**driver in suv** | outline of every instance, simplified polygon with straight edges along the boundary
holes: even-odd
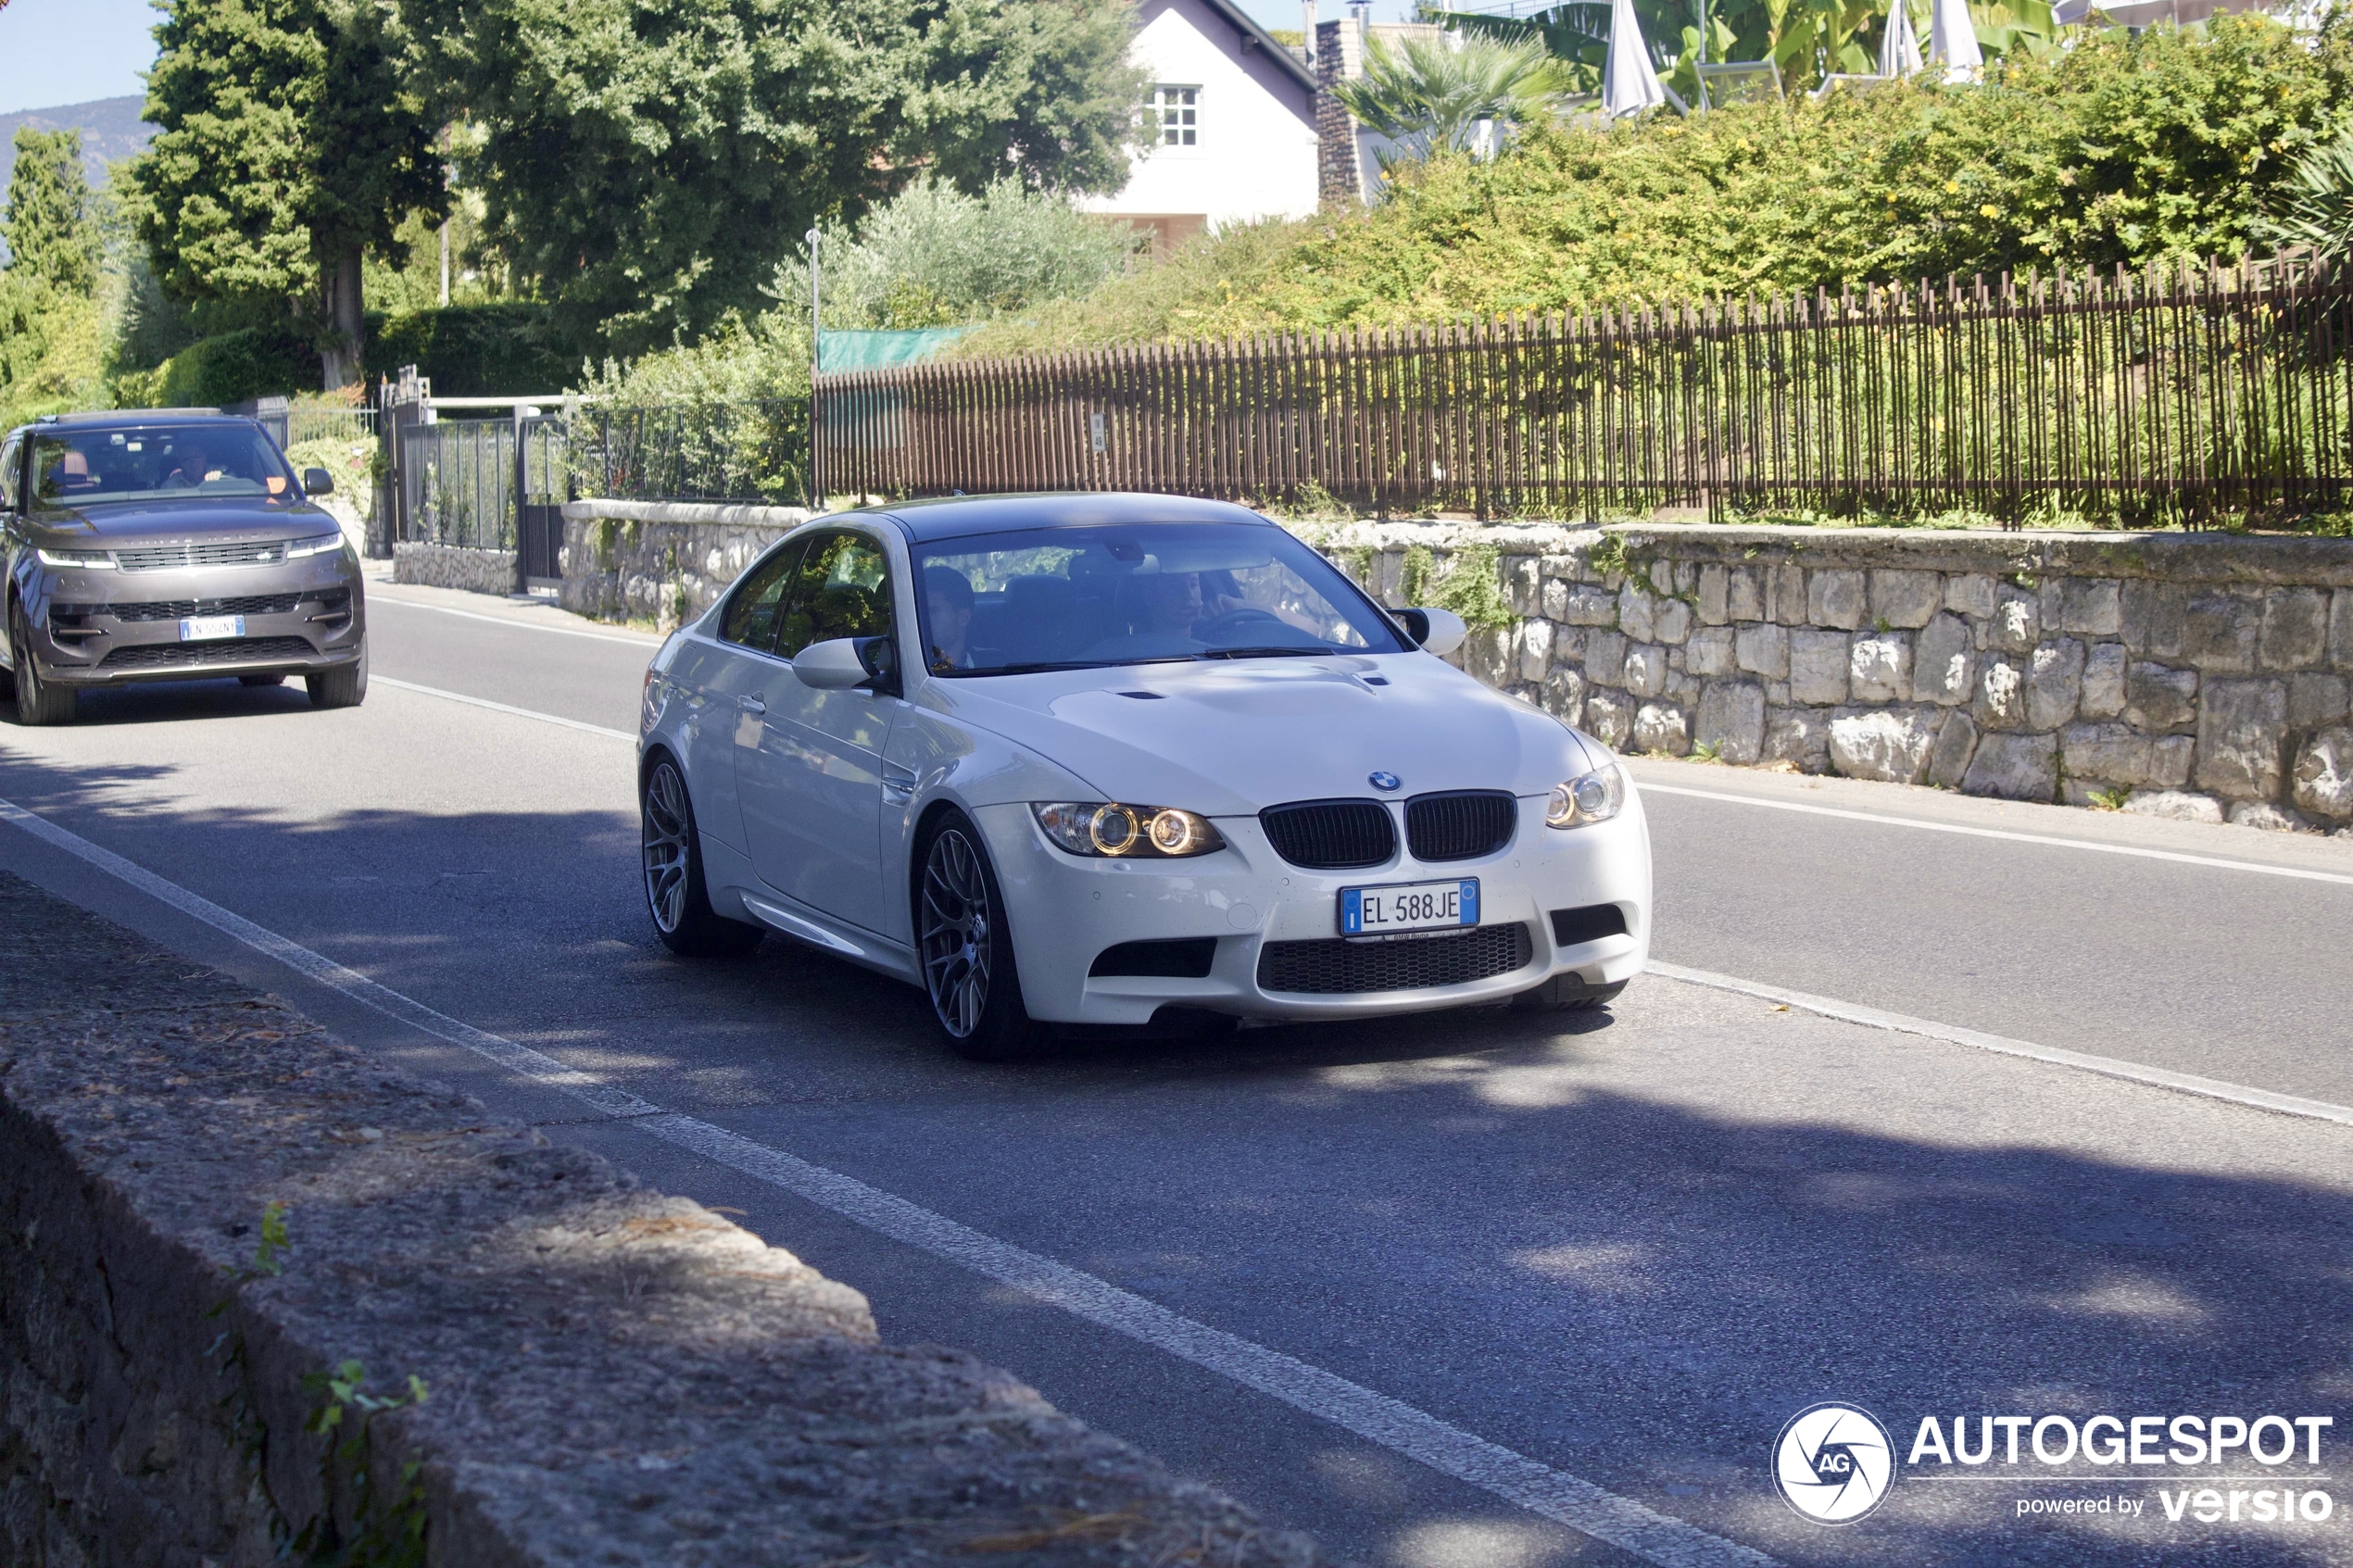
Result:
[[[31,725],[69,722],[82,690],[132,682],[233,676],[247,685],[270,685],[299,674],[315,708],[350,707],[363,701],[368,675],[359,564],[334,519],[308,499],[333,487],[324,469],[297,475],[259,423],[207,410],[143,410],[47,417],[0,437],[0,543],[6,546],[6,603],[0,637],[19,721]]]

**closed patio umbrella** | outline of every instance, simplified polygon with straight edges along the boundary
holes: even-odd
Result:
[[[1909,15],[1906,0],[1891,0],[1888,24],[1883,38],[1880,59],[1880,75],[1891,78],[1907,77],[1923,70],[1923,60]]]
[[[1611,31],[1602,86],[1602,108],[1609,118],[1615,119],[1665,104],[1666,93],[1650,62],[1647,47],[1630,0],[1613,0]]]
[[[1946,67],[1946,79],[1952,81],[1973,81],[1982,67],[1983,59],[1965,0],[1932,0],[1930,61]]]

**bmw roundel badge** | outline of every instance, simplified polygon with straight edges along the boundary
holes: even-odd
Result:
[[[1386,792],[1393,792],[1402,787],[1401,781],[1395,774],[1383,771],[1375,771],[1368,775],[1368,781],[1374,788]]]

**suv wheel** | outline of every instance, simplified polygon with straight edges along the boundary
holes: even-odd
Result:
[[[19,722],[31,726],[58,725],[72,722],[77,714],[78,694],[70,688],[60,688],[42,679],[32,649],[30,630],[20,605],[10,605],[9,633],[14,666],[14,698]]]
[[[321,673],[306,675],[305,682],[309,700],[314,709],[334,709],[355,707],[363,703],[368,684],[368,651],[363,640],[359,658],[351,663]]]

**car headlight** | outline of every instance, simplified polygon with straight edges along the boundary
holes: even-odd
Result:
[[[289,541],[284,547],[285,558],[293,559],[332,552],[340,549],[344,542],[343,535],[337,533],[308,538]]]
[[[1612,762],[1567,781],[1555,787],[1547,804],[1545,819],[1549,827],[1568,829],[1606,821],[1617,815],[1627,798],[1626,776],[1618,764]]]
[[[90,570],[107,570],[116,568],[116,560],[110,552],[102,550],[55,550],[38,547],[36,554],[40,563],[54,568],[69,568]]]
[[[1222,837],[1204,817],[1180,809],[1107,802],[1032,803],[1032,810],[1041,829],[1057,847],[1077,856],[1122,858],[1184,858],[1210,853],[1225,847]]]

